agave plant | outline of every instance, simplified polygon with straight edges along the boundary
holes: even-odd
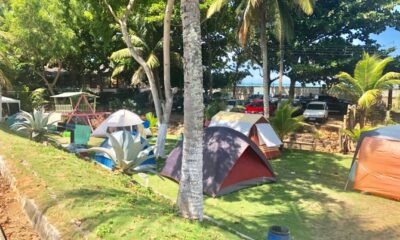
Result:
[[[287,135],[293,132],[294,132],[302,126],[307,124],[303,122],[304,117],[301,115],[296,117],[292,117],[294,113],[298,110],[296,107],[291,106],[291,102],[287,101],[281,104],[275,112],[273,117],[270,117],[269,121],[279,137],[283,140]]]
[[[49,127],[54,123],[49,123],[49,120],[52,114],[52,113],[47,114],[42,110],[34,110],[33,114],[23,111],[20,112],[17,117],[17,122],[11,125],[10,128],[15,131],[24,133],[28,134],[31,140],[40,141],[44,140],[44,136],[48,131]]]
[[[120,139],[111,134],[106,133],[108,138],[109,138],[112,148],[110,149],[102,147],[93,147],[88,150],[91,151],[103,153],[107,155],[116,165],[120,169],[124,172],[130,174],[136,172],[154,172],[154,165],[140,165],[145,161],[155,156],[149,153],[154,150],[154,146],[145,148],[147,144],[146,142],[141,142],[141,135],[132,136],[130,132],[124,130]]]

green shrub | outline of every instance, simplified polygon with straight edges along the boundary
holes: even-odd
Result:
[[[292,117],[293,115],[298,109],[297,107],[293,107],[289,101],[285,102],[281,103],[275,112],[273,117],[270,117],[269,121],[272,126],[277,134],[280,138],[282,140],[289,134],[294,132],[304,125],[306,125],[303,120],[305,118],[301,115],[296,117]]]
[[[46,100],[46,89],[44,88],[39,88],[37,89],[36,89],[31,93],[30,98],[32,105],[33,109],[39,110],[45,108],[49,102],[49,101]]]
[[[225,110],[226,106],[226,105],[225,101],[221,100],[219,101],[214,101],[209,104],[205,109],[205,116],[206,120],[211,120],[211,118],[219,112]]]

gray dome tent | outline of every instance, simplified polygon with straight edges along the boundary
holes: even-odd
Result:
[[[204,130],[203,169],[203,191],[207,194],[213,197],[219,196],[248,187],[264,183],[275,182],[276,179],[271,166],[265,156],[257,146],[245,135],[232,129],[224,127],[209,127]],[[170,154],[161,172],[162,175],[175,181],[179,182],[181,175],[182,147],[182,141],[177,146]]]

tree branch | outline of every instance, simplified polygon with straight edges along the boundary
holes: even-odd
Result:
[[[104,2],[108,8],[115,20],[116,20],[119,24],[121,20],[118,18],[111,6],[108,2],[107,0],[104,0]]]

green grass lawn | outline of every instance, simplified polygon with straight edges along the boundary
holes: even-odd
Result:
[[[150,175],[147,183],[137,175],[133,178],[174,201],[169,201],[136,184],[132,183],[129,177],[107,171],[89,161],[79,159],[70,154],[0,131],[0,152],[12,165],[19,181],[19,188],[37,201],[51,221],[63,234],[63,238],[146,239],[235,239],[235,236],[208,223],[196,224],[183,220],[177,216],[173,203],[177,196],[178,186],[175,182]],[[294,239],[400,239],[399,202],[351,191],[343,191],[351,161],[350,156],[304,151],[285,151],[280,159],[270,161],[278,178],[277,183],[260,185],[217,198],[205,197],[205,213],[232,228],[256,239],[264,239],[270,225],[281,225],[288,226]],[[178,139],[174,136],[169,136],[166,147],[168,153],[172,150]],[[92,139],[93,145],[101,143],[98,139]],[[159,168],[163,167],[163,161],[158,161]],[[149,143],[155,143],[154,137]]]
[[[400,227],[400,220],[393,209],[400,210],[400,203],[395,201],[350,191],[343,191],[351,162],[351,157],[347,156],[315,152],[286,150],[280,158],[271,162],[278,179],[277,183],[263,185],[246,189],[218,198],[206,197],[205,202],[205,213],[230,227],[256,239],[264,239],[270,225],[281,225],[288,226],[294,239],[395,239],[399,232],[394,226]],[[167,179],[162,180],[155,176],[151,176],[147,184],[156,191],[172,199],[176,199],[178,188],[177,184]],[[136,177],[137,181],[144,181]],[[170,141],[175,144],[175,139]]]
[[[80,159],[71,154],[62,151],[50,146],[45,146],[0,130],[0,153],[6,160],[17,180],[18,189],[30,197],[34,199],[53,225],[60,230],[63,239],[166,239],[236,239],[237,237],[224,230],[206,222],[202,223],[193,223],[177,216],[177,211],[171,202],[156,195],[151,191],[132,182],[130,177],[108,171],[91,162]]]

